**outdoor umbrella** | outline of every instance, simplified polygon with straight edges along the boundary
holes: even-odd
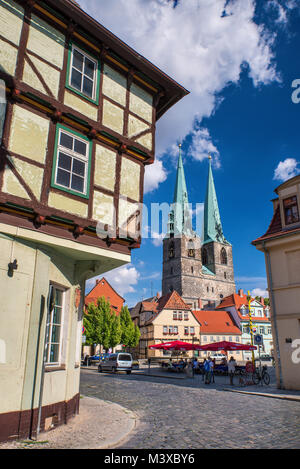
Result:
[[[245,350],[243,351],[250,350],[255,350],[258,348],[255,346],[249,345],[247,344],[243,344],[235,342],[222,341],[220,342],[215,342],[205,345],[194,345],[194,350],[198,350],[203,351],[207,350],[212,351],[223,351]]]
[[[170,350],[171,351],[183,351],[194,350],[194,348],[193,344],[176,340],[172,341],[153,345],[149,346],[149,349]]]

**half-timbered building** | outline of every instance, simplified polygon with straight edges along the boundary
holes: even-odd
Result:
[[[145,166],[154,162],[156,121],[173,105],[187,94],[186,90],[98,23],[71,0],[0,0],[0,285],[1,301],[0,312],[0,440],[18,437],[30,437],[39,431],[66,421],[79,410],[79,381],[83,302],[85,280],[129,262],[131,250],[140,246],[140,222]]]

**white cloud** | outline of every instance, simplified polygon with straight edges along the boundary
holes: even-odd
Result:
[[[99,0],[80,0],[80,4],[92,16],[121,39],[190,91],[191,93],[174,106],[157,122],[156,151],[160,158],[176,141],[182,141],[192,132],[193,140],[191,150],[193,157],[201,161],[207,151],[211,151],[215,157],[216,164],[220,164],[220,155],[209,135],[205,135],[205,129],[194,130],[195,121],[201,124],[203,117],[210,117],[215,111],[220,101],[220,93],[229,84],[239,82],[242,67],[247,63],[249,76],[255,86],[281,80],[277,71],[272,48],[276,36],[254,22],[256,0],[245,0],[241,1],[229,0],[224,8],[225,0],[180,0],[175,9],[171,0],[102,0],[99,8]],[[145,191],[150,192],[156,189],[160,183],[166,180],[167,173],[160,159],[146,169]],[[293,0],[289,0],[289,7],[293,8]]]
[[[191,133],[192,141],[189,147],[188,151],[188,155],[195,159],[195,160],[202,161],[208,157],[208,155],[211,155],[213,159],[216,168],[220,167],[220,156],[219,152],[217,148],[213,143],[208,129],[202,127],[198,129],[194,129]]]
[[[101,274],[98,278],[106,277],[105,278],[117,292],[119,295],[123,296],[127,293],[135,292],[134,286],[136,286],[139,280],[140,274],[135,267],[130,264],[123,266],[119,267],[106,273]],[[89,283],[93,282],[93,286],[96,278],[89,280]]]
[[[265,298],[267,297],[268,299],[269,295],[268,291],[263,289],[257,288],[256,288],[251,291],[251,296],[254,297],[258,296],[261,297]]]
[[[158,188],[159,185],[167,179],[167,172],[165,168],[163,166],[162,161],[157,158],[156,158],[155,162],[151,165],[146,166],[145,172],[144,187],[144,193],[152,192],[153,191]]]
[[[292,158],[287,158],[283,161],[279,162],[279,163],[274,172],[274,176],[273,178],[274,180],[278,180],[285,181],[299,174],[300,172],[300,168],[299,163],[296,159]]]
[[[165,233],[158,233],[154,231],[152,233],[151,231],[152,242],[154,246],[159,247],[163,244],[163,240],[165,236]]]

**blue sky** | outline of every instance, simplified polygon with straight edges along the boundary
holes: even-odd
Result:
[[[115,34],[191,91],[190,95],[175,106],[158,123],[156,164],[147,170],[144,202],[149,208],[151,203],[172,202],[178,154],[177,143],[182,140],[182,150],[190,204],[204,202],[208,167],[207,154],[212,153],[214,176],[224,234],[233,245],[236,287],[262,293],[267,287],[264,256],[251,245],[252,240],[265,233],[272,218],[272,204],[270,200],[275,197],[274,189],[284,180],[300,172],[300,142],[299,127],[300,105],[292,102],[292,82],[300,77],[300,8],[295,0],[274,0],[264,1],[180,0],[174,9],[167,0],[101,0],[101,14],[98,0],[80,0],[82,7]],[[162,246],[160,239],[143,239],[141,249],[132,251],[132,263],[105,275],[130,305],[161,290]],[[93,282],[88,282],[87,289],[91,287]]]

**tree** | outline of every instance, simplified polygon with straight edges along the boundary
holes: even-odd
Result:
[[[104,297],[102,297],[97,299],[97,304],[91,303],[89,304],[83,321],[86,333],[86,344],[93,346],[99,343],[107,351],[120,343],[121,339],[121,331],[120,320],[113,311],[113,314],[111,311],[111,306],[109,301],[106,301]]]
[[[270,302],[269,298],[264,298],[264,305],[266,306],[270,306]]]
[[[121,332],[121,342],[124,346],[131,347],[137,347],[140,337],[140,332],[138,327],[134,325],[127,306],[123,306],[121,310],[120,316]]]

